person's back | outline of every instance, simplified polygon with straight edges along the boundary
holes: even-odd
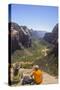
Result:
[[[38,84],[42,83],[42,70],[41,72],[38,68],[38,70],[33,71],[34,80],[36,84]]]
[[[20,77],[19,70],[18,69],[14,69],[13,76],[13,81],[15,82],[19,82],[20,81]]]
[[[18,83],[16,82],[21,82],[22,76],[23,78],[23,73],[18,63],[16,64],[15,65],[13,69],[13,82]]]
[[[37,84],[41,84],[42,82],[43,77],[42,76],[42,71],[40,70],[38,65],[34,66],[34,69],[32,73],[33,78],[35,83]]]

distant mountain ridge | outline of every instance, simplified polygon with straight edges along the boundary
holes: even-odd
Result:
[[[46,33],[48,32],[44,31],[33,30],[32,33],[32,38],[38,39],[43,38]]]

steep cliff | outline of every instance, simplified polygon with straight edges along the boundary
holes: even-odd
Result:
[[[11,37],[11,50],[12,52],[16,50],[17,49],[21,49],[25,47],[27,47],[27,48],[31,46],[31,36],[29,30],[26,26],[19,26],[18,24],[11,22],[9,24],[9,33]]]

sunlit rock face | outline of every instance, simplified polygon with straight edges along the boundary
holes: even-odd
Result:
[[[29,29],[25,26],[19,26],[18,24],[14,23],[10,22],[12,23],[9,23],[9,31],[11,38],[11,50],[12,52],[16,50],[17,49],[22,49],[22,47],[27,47],[25,48],[31,47],[31,37]]]

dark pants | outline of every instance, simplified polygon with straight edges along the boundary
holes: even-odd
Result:
[[[29,78],[24,77],[22,81],[22,85],[29,84],[34,84],[34,80]]]

